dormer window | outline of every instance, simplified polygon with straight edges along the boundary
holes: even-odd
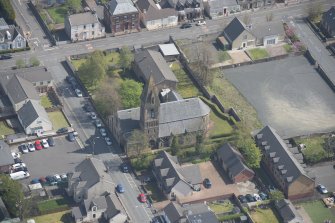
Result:
[[[97,210],[97,206],[93,206],[91,210],[93,211],[91,212],[96,212]]]

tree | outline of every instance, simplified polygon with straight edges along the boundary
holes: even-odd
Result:
[[[321,4],[317,3],[312,3],[314,4],[311,4],[307,7],[306,12],[307,10],[308,17],[312,22],[316,22],[320,20],[322,12],[322,8]]]
[[[15,20],[15,12],[9,0],[0,0],[0,15],[10,22],[13,23]]]
[[[76,13],[76,12],[80,12],[82,8],[81,5],[81,0],[67,0],[67,6],[71,9]]]
[[[127,148],[127,154],[131,156],[138,156],[144,153],[148,147],[148,140],[146,135],[142,130],[136,129],[134,130],[133,130],[129,138],[128,137]]]
[[[179,146],[178,137],[173,135],[171,136],[172,138],[172,140],[170,148],[171,148],[171,153],[173,156],[177,155],[178,149],[179,151]]]
[[[197,134],[196,136],[196,140],[195,149],[198,155],[202,154],[203,150],[203,135],[201,134]]]
[[[284,199],[284,196],[282,192],[278,190],[274,190],[269,193],[270,197],[270,200],[274,201],[278,201],[279,200]]]
[[[134,59],[134,55],[133,54],[129,48],[130,47],[123,46],[120,51],[120,55],[119,66],[123,68],[123,72],[125,72],[126,69],[130,69],[132,63]]]
[[[35,57],[31,57],[29,60],[30,65],[33,66],[39,66],[40,65],[40,61]]]
[[[140,97],[142,92],[143,84],[139,82],[137,82],[131,79],[125,79],[121,84],[119,93],[122,100],[123,107],[126,109],[130,108],[137,107],[140,105]]]
[[[4,175],[0,175],[0,190],[2,197],[3,200],[6,205],[7,208],[11,215],[19,217],[22,219],[26,216],[29,210],[30,204],[29,206],[30,201],[29,199],[25,199],[22,189],[22,187],[20,183],[9,178],[8,176]]]
[[[203,45],[196,45],[197,47],[196,56],[197,54],[197,61],[194,67],[195,69],[198,80],[200,81],[202,85],[206,86],[211,85],[214,79],[214,77],[211,72],[210,67],[211,61],[210,61],[213,57],[212,53],[209,49],[205,44],[201,44]]]
[[[330,136],[326,138],[324,144],[324,148],[328,155],[328,157],[331,157],[331,153],[333,155],[333,159],[335,159],[335,137],[332,133]]]
[[[21,68],[25,67],[25,61],[24,63],[23,59],[19,59],[17,60],[16,61],[16,68],[20,69]]]

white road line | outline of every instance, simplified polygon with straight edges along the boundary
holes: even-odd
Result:
[[[80,138],[79,137],[75,137],[76,140],[81,149],[84,149],[85,147],[82,142]]]
[[[129,173],[125,173],[125,176],[129,184],[133,189],[136,188],[137,188],[137,186],[132,177]]]

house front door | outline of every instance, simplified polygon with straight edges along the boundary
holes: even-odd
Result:
[[[242,45],[243,49],[244,48],[246,47],[246,43],[244,42]]]

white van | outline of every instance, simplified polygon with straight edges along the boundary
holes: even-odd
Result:
[[[17,180],[24,179],[30,177],[30,176],[29,172],[21,171],[13,173],[11,173],[10,176],[12,180]]]

